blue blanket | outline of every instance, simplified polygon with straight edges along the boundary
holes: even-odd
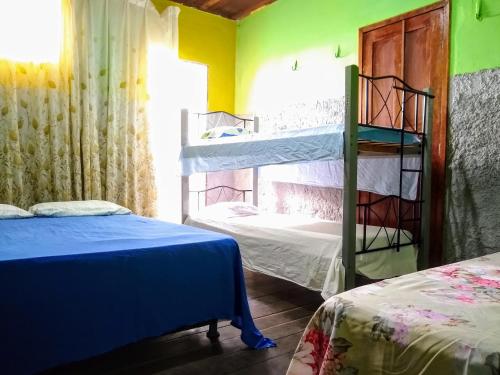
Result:
[[[185,326],[215,319],[231,319],[234,325],[242,330],[242,340],[253,349],[273,346],[274,342],[263,337],[254,325],[248,306],[238,245],[231,237],[203,230],[132,215],[110,216],[20,219],[16,220],[0,220],[0,370],[2,374],[31,373],[60,364],[93,356],[132,342],[173,331]]]

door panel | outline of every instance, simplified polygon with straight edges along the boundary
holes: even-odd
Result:
[[[398,76],[415,89],[431,88],[435,96],[434,105],[432,143],[432,155],[431,242],[434,246],[431,250],[431,264],[436,265],[441,262],[442,254],[443,209],[444,204],[447,106],[448,82],[449,8],[449,4],[446,0],[361,29],[360,30],[360,69],[365,75],[377,76],[389,74]],[[422,114],[417,112],[416,102],[407,97],[404,124],[407,129],[415,129],[416,124],[421,130]],[[386,114],[375,119],[374,124],[389,123],[392,115],[401,123],[401,115],[396,114],[400,106],[394,101],[400,99],[394,94],[390,94],[395,97],[388,101]],[[383,101],[378,94],[371,91],[368,100],[372,106],[369,117],[374,117],[383,105]],[[361,95],[360,103],[364,106],[365,95]],[[420,111],[423,103],[419,101],[418,106]],[[362,193],[363,199],[367,195]]]
[[[423,88],[430,87],[430,70],[420,64],[411,63],[414,61],[429,61],[429,49],[427,43],[429,37],[428,33],[429,29],[424,27],[405,32],[405,60],[407,62],[404,67],[404,76],[405,82],[414,88]],[[405,127],[414,130],[422,129],[422,115],[416,111],[423,107],[423,102],[420,100],[418,104],[413,100],[409,100],[407,104],[405,120]]]
[[[363,46],[364,52],[363,56],[362,73],[369,76],[380,76],[391,75],[400,76],[402,71],[402,52],[403,44],[402,23],[399,22],[382,29],[375,30],[367,35],[363,42]],[[378,125],[387,126],[393,123],[396,116],[398,107],[396,97],[391,94],[391,82],[386,80],[375,82],[376,87],[372,86],[369,87],[369,113],[367,122]],[[366,99],[363,95],[361,109]],[[363,87],[361,92],[364,92]]]

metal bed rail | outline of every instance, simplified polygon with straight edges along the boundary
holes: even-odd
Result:
[[[210,111],[212,112],[198,113],[194,113],[198,119],[205,118],[209,119],[209,117],[213,117],[217,116],[215,121],[213,124],[209,122],[207,124],[207,130],[219,125],[219,124],[224,116],[228,119],[233,122],[230,126],[238,127],[242,125],[245,130],[253,123],[254,123],[255,119],[251,118],[247,118],[240,116],[235,115],[225,111]]]
[[[189,190],[189,193],[197,193],[197,206],[198,212],[200,209],[200,203],[201,199],[200,198],[201,194],[205,194],[212,191],[218,191],[217,198],[214,200],[218,203],[221,198],[226,202],[231,201],[229,202],[238,201],[247,202],[247,194],[254,191],[251,189],[239,189],[226,185],[220,185],[209,188],[198,190]],[[230,191],[231,195],[228,194],[228,191]],[[238,200],[241,198],[243,200]]]

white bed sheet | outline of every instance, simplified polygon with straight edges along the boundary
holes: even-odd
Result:
[[[265,180],[321,187],[344,188],[343,180],[344,172],[343,160],[334,160],[332,161],[317,161],[306,163],[267,166],[259,169],[259,178]],[[358,175],[357,190],[370,192],[385,195],[399,195],[400,157],[396,155],[386,156],[358,157]],[[402,196],[406,199],[415,200],[417,196],[419,178],[417,173],[403,173]],[[405,156],[403,162],[404,168],[413,169],[419,169],[421,164],[421,156]]]
[[[188,217],[185,224],[228,234],[234,237],[239,245],[244,266],[249,269],[280,278],[288,280],[313,290],[321,291],[322,296],[326,299],[344,290],[344,270],[341,257],[342,240],[341,231],[343,226],[339,223],[302,216],[265,213],[253,215],[226,217],[222,215],[211,215],[202,213]],[[366,254],[358,254],[356,260],[356,269],[358,273],[373,279],[384,279],[416,271],[416,261],[417,253],[414,246],[410,245],[401,248],[399,252],[395,250],[388,250]],[[379,227],[368,227],[367,238],[375,238]],[[362,238],[362,226],[358,225],[357,232],[358,241],[357,248],[361,250]],[[384,246],[388,242],[380,235],[372,246]]]
[[[180,159],[182,176],[187,176],[199,173],[260,167],[261,176],[275,181],[286,182],[317,186],[343,188],[343,125],[327,125],[313,128],[285,131],[278,134],[268,134],[258,133],[217,139],[199,140],[182,148]],[[358,163],[358,190],[373,192],[383,195],[399,195],[399,156],[371,156],[369,157],[360,157]],[[403,198],[415,200],[417,193],[418,173],[403,173]],[[390,130],[359,128],[361,138],[392,141],[394,136]],[[404,159],[404,167],[411,169],[418,169],[420,165],[420,157],[407,155]],[[415,143],[412,135],[408,135],[407,144]]]
[[[343,158],[343,125],[329,125],[313,128],[287,131],[277,134],[265,134],[261,133],[216,139],[204,140],[199,140],[194,144],[187,145],[182,148],[180,159],[181,163],[181,175],[187,176],[192,174],[225,170],[235,170],[268,165],[303,162],[318,160],[334,160]]]

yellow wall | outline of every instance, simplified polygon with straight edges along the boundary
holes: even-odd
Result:
[[[152,0],[159,11],[161,11],[170,5],[178,6],[181,10],[179,17],[179,58],[208,65],[208,107],[209,111],[223,110],[234,114],[235,76],[236,34],[236,22],[172,2],[168,0]]]

